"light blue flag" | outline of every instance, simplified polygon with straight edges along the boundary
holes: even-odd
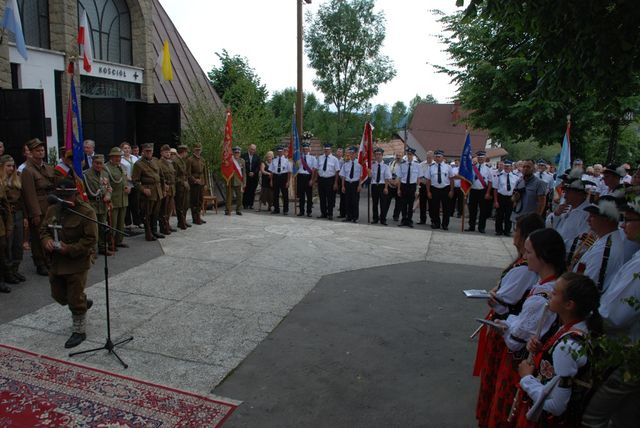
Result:
[[[566,131],[564,137],[557,168],[557,176],[555,182],[555,186],[556,188],[562,184],[562,179],[560,178],[566,170],[571,168],[571,159],[570,136],[570,122],[568,122]]]
[[[16,41],[16,47],[21,56],[26,60],[28,58],[19,12],[18,6],[16,0],[8,0],[5,8],[5,12],[2,23],[2,28],[3,28],[14,34]]]

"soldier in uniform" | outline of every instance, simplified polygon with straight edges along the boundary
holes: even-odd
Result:
[[[98,154],[92,157],[91,167],[83,172],[85,189],[89,199],[90,204],[96,213],[96,217],[100,223],[107,223],[111,208],[111,204],[110,200],[111,194],[111,189],[108,175],[104,169],[104,155]],[[100,233],[98,239],[98,253],[110,256],[114,254],[108,247],[103,233]]]
[[[47,196],[54,188],[54,169],[44,161],[45,155],[45,143],[36,138],[31,140],[26,144],[32,156],[26,161],[24,169],[21,174],[22,184],[22,193],[25,206],[25,213],[29,221],[29,229],[32,255],[38,274],[44,276],[48,275],[47,262],[45,258],[41,243],[40,228],[40,224],[47,210],[48,205],[47,200]]]
[[[200,144],[195,144],[193,150],[193,155],[186,159],[187,171],[187,175],[189,179],[190,189],[190,200],[193,223],[200,225],[207,222],[201,218],[201,212],[203,200],[203,187],[205,183],[205,165],[204,161],[201,157],[202,147]]]
[[[119,230],[124,230],[126,212],[128,205],[128,196],[131,189],[129,186],[126,173],[121,163],[122,152],[119,147],[113,147],[109,154],[109,161],[105,166],[105,171],[108,176],[111,189],[110,199],[111,207],[110,226]],[[116,252],[118,247],[123,248],[128,248],[128,245],[123,242],[123,235],[119,233],[114,233],[111,238],[110,244],[112,245],[111,250]]]
[[[187,173],[187,167],[185,159],[188,153],[188,147],[185,145],[180,145],[177,149],[177,155],[172,157],[173,165],[175,172],[175,184],[176,188],[175,199],[176,213],[178,220],[178,227],[183,230],[184,230],[192,226],[186,222],[186,213],[189,207],[189,181]]]
[[[64,209],[63,205],[57,204],[49,207],[44,218],[40,224],[40,234],[42,238],[42,245],[50,257],[51,263],[49,274],[49,280],[53,299],[61,305],[68,305],[72,314],[73,324],[72,334],[65,344],[65,348],[72,348],[78,345],[86,339],[85,327],[87,310],[91,307],[93,302],[87,298],[84,291],[88,272],[91,266],[92,254],[98,238],[98,229],[96,224]],[[96,219],[96,214],[92,207],[77,197],[76,183],[69,179],[65,179],[60,182],[56,191],[59,197],[72,204],[77,211],[92,219]],[[52,226],[62,227],[56,230]]]
[[[145,233],[145,239],[148,241],[154,241],[159,238],[164,238],[164,235],[157,232],[157,226],[160,204],[163,196],[164,182],[160,166],[157,159],[153,158],[153,144],[148,143],[143,144],[142,157],[134,165],[132,175],[132,180],[140,195],[140,207],[143,218]]]
[[[12,290],[5,285],[5,276],[8,276],[6,280],[13,279],[13,277],[7,275],[11,275],[11,269],[7,262],[9,258],[4,255],[9,254],[8,247],[10,244],[9,240],[13,226],[13,217],[11,211],[11,207],[6,193],[7,189],[6,185],[3,183],[0,187],[0,292],[4,293],[8,293]],[[15,281],[11,281],[11,283],[16,283],[21,282],[15,278]]]
[[[246,162],[241,156],[241,147],[235,147],[232,149],[234,161],[237,165],[240,172],[240,176],[234,173],[227,184],[226,189],[226,205],[225,214],[230,216],[233,196],[236,200],[236,215],[242,215],[241,208],[243,205],[243,193],[247,183],[246,168]]]
[[[168,235],[178,230],[171,227],[169,221],[173,211],[175,203],[174,200],[176,187],[175,182],[175,170],[171,160],[171,149],[169,145],[166,144],[162,146],[160,151],[161,155],[159,162],[164,178],[164,191],[160,209],[160,229],[161,233]]]

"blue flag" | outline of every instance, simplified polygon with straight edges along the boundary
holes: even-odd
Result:
[[[3,16],[2,27],[3,28],[14,34],[16,42],[16,47],[21,56],[27,61],[27,53],[18,6],[16,0],[8,0],[6,4],[4,18]]]
[[[77,129],[77,137],[75,132],[71,132],[73,151],[74,170],[78,177],[83,178],[82,167],[82,160],[84,156],[83,144],[84,138],[80,114],[74,81],[72,76],[71,83],[71,108],[75,121]]]
[[[472,161],[471,148],[471,144],[470,135],[471,134],[467,133],[465,142],[462,153],[460,159],[460,165],[458,174],[462,177],[461,182],[461,188],[465,195],[468,193],[474,180],[474,174]]]
[[[293,162],[292,173],[295,174],[299,171],[300,167],[300,163],[301,156],[300,149],[300,145],[297,127],[295,117],[295,112],[292,121],[292,131],[293,147],[292,160]]]

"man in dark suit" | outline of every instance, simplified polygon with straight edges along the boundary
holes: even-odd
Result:
[[[260,158],[256,153],[256,145],[251,144],[248,149],[247,153],[243,154],[242,157],[245,161],[247,175],[246,180],[246,187],[243,196],[243,207],[246,209],[253,209],[253,206],[255,198],[255,194],[259,178],[260,162]]]

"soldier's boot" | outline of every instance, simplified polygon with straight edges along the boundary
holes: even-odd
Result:
[[[158,224],[159,222],[159,230],[161,234],[168,235],[170,234],[170,232],[167,226],[166,218],[163,216],[162,215],[159,219]]]
[[[163,220],[164,230],[162,233],[169,235],[176,230],[172,230],[172,229],[169,222],[169,218],[167,217],[163,217]]]
[[[203,223],[200,218],[200,214],[198,213],[192,213],[193,224],[199,225],[203,224]]]
[[[14,262],[12,265],[12,271],[15,276],[21,281],[19,282],[24,282],[26,281],[26,277],[21,273],[19,271],[20,262]]]
[[[2,262],[4,274],[3,277],[5,283],[12,284],[17,284],[21,282],[19,278],[15,275],[14,270],[13,264],[7,263],[9,262]]]
[[[151,222],[151,227],[152,235],[157,239],[161,239],[165,238],[165,235],[161,233],[158,233],[158,223],[163,221],[157,217],[152,217]]]
[[[153,235],[151,228],[151,227],[148,220],[145,220],[144,222],[145,238],[146,241],[155,241],[156,239]]]
[[[84,314],[79,315],[73,314],[72,316],[73,324],[72,333],[71,337],[67,340],[65,344],[65,348],[72,348],[77,346],[81,343],[86,339],[86,331],[85,333],[86,325],[86,315]]]
[[[185,220],[185,218],[182,212],[178,212],[177,215],[177,219],[178,223],[177,224],[179,229],[184,230],[188,229],[187,228]]]

